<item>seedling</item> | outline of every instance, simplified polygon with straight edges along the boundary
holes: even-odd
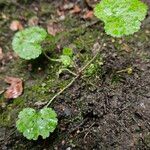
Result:
[[[16,126],[19,132],[20,131],[27,139],[32,140],[30,139],[37,140],[40,135],[44,139],[50,136],[48,135],[53,132],[55,129],[57,125],[58,119],[57,120],[57,115],[54,110],[53,110],[50,108],[44,108],[42,109],[38,112],[36,112],[36,110],[32,108],[24,108],[19,114],[18,118],[19,118],[16,123]]]
[[[140,29],[141,23],[141,22],[145,17],[147,13],[147,9],[148,9],[147,5],[138,0],[101,0],[101,2],[95,6],[94,13],[96,17],[103,21],[105,25],[104,28],[107,34],[112,36],[115,37],[121,37],[125,35],[129,35],[134,33],[138,31]]]
[[[72,67],[73,61],[72,60],[73,52],[71,48],[66,47],[64,48],[63,49],[63,53],[60,57],[60,59],[62,63],[65,68],[70,67]]]
[[[43,109],[39,110],[39,112],[31,108],[26,108],[22,110],[19,114],[18,118],[19,118],[16,124],[17,129],[28,139],[31,140],[31,139],[36,140],[40,135],[44,139],[50,135],[48,134],[53,132],[57,125],[58,120],[55,111],[50,108],[47,108],[55,98],[65,91],[68,88],[77,80],[88,67],[87,73],[90,74],[95,70],[94,64],[92,64],[98,56],[100,51],[104,45],[102,43],[101,46],[97,48],[97,52],[89,62],[75,73],[68,69],[72,64],[72,60],[73,54],[72,49],[68,48],[64,48],[62,54],[59,59],[52,59],[44,53],[47,58],[51,61],[61,62],[66,69],[64,69],[71,73],[75,76],[67,85],[52,97]],[[145,17],[147,12],[147,8],[148,8],[145,4],[138,0],[101,0],[100,4],[97,4],[94,10],[94,14],[105,23],[105,30],[107,34],[116,37],[123,37],[121,36],[132,34],[140,29],[141,22]],[[22,58],[28,60],[37,58],[43,52],[41,45],[43,41],[48,37],[47,32],[43,28],[39,27],[30,27],[19,32],[15,34],[12,44],[14,51]],[[132,73],[132,69],[128,68],[126,71],[130,74]],[[120,71],[123,72],[125,71]]]

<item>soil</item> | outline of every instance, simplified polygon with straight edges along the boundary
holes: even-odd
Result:
[[[23,149],[30,150],[117,150],[146,150],[150,149],[150,11],[146,18],[142,24],[140,31],[131,36],[118,39],[105,35],[102,22],[97,22],[96,17],[86,19],[83,17],[86,11],[92,10],[94,4],[71,0],[66,1],[52,0],[31,1],[27,0],[15,1],[4,1],[0,2],[0,46],[4,52],[4,57],[0,63],[0,149],[5,150],[19,150]],[[32,107],[38,109],[61,89],[70,82],[73,76],[66,72],[57,77],[56,74],[61,67],[61,64],[49,61],[42,54],[38,59],[30,61],[26,61],[19,58],[14,53],[12,49],[11,43],[14,33],[9,27],[11,22],[16,19],[20,21],[24,28],[29,26],[29,20],[34,17],[38,17],[38,25],[46,29],[48,22],[55,21],[67,34],[61,37],[58,43],[51,43],[47,49],[50,50],[50,55],[54,57],[59,57],[64,46],[72,46],[76,57],[76,63],[78,68],[87,63],[93,56],[95,52],[93,45],[104,42],[105,47],[101,50],[100,55],[93,63],[96,67],[93,73],[87,74],[84,78],[80,78],[69,88],[54,100],[51,106],[57,112],[59,121],[57,128],[48,138],[44,140],[40,137],[37,141],[28,140],[16,130],[15,124],[19,111],[26,107]],[[24,93],[18,98],[9,100],[4,98],[3,91],[9,86],[1,79],[7,76],[18,77],[24,81]],[[78,13],[71,13],[70,10],[72,9],[70,4],[79,5],[82,11]],[[68,8],[64,10],[65,17],[59,16],[58,9],[61,11],[64,6]],[[73,72],[76,69],[71,68]],[[85,26],[85,24],[93,24]],[[149,0],[147,3],[150,6]]]

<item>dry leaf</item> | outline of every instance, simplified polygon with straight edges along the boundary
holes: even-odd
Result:
[[[22,24],[20,24],[22,23],[16,20],[15,20],[13,21],[12,21],[10,25],[10,29],[13,31],[22,30],[23,28]]]
[[[58,33],[62,31],[63,31],[60,26],[61,25],[56,24],[58,23],[51,22],[49,24],[48,22],[47,29],[47,30],[49,34],[54,36]]]
[[[94,11],[90,11],[86,12],[86,14],[82,17],[85,19],[92,19],[94,15],[93,12]]]
[[[5,83],[6,81],[9,85],[10,83],[10,88],[9,86],[4,94],[4,97],[8,99],[15,98],[16,98],[22,94],[23,90],[23,84],[21,79],[12,77],[6,77],[5,79]]]
[[[75,5],[73,9],[74,10],[69,11],[72,13],[80,13],[81,11],[80,7],[77,5]]]
[[[2,60],[4,56],[3,51],[2,53],[2,48],[0,46],[0,60]]]

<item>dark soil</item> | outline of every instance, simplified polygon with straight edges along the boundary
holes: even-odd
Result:
[[[51,106],[54,108],[58,115],[59,123],[57,128],[53,134],[48,138],[44,140],[40,137],[37,141],[30,141],[23,137],[15,128],[15,121],[20,110],[25,107],[33,107],[37,109],[41,107],[34,104],[46,102],[72,79],[71,75],[67,73],[62,74],[59,79],[55,76],[60,67],[60,64],[50,62],[43,56],[35,60],[27,61],[17,58],[12,51],[11,42],[14,32],[9,29],[10,22],[16,19],[20,21],[24,27],[28,27],[28,20],[33,16],[39,17],[39,25],[46,28],[47,22],[58,18],[56,10],[64,5],[63,1],[55,0],[57,1],[48,0],[34,1],[22,0],[18,3],[9,0],[0,2],[0,46],[3,50],[5,57],[0,64],[0,79],[10,76],[22,78],[24,82],[24,91],[23,95],[16,99],[12,100],[8,100],[4,98],[3,94],[0,94],[0,149],[5,150],[20,150],[24,149],[29,150],[105,150],[146,150],[150,149],[150,13],[143,22],[141,30],[137,34],[120,39],[114,39],[104,33],[103,28],[103,24],[100,22],[88,27],[79,29],[87,23],[91,23],[97,19],[95,18],[87,20],[83,19],[84,11],[91,9],[93,5],[88,5],[82,1],[68,1],[67,4],[71,2],[77,4],[81,7],[83,12],[76,14],[71,14],[69,10],[65,10],[66,19],[59,21],[60,26],[67,31],[71,29],[78,28],[78,29],[63,37],[59,42],[59,48],[54,46],[50,47],[53,50],[52,55],[59,56],[63,47],[71,44],[75,45],[74,52],[78,56],[77,65],[82,66],[93,57],[93,46],[96,42],[100,44],[103,39],[105,42],[105,47],[102,49],[101,54],[94,63],[97,67],[95,72],[90,77],[80,78],[68,89],[62,94],[55,99]],[[5,90],[7,86],[3,80],[0,80],[0,91]],[[129,67],[132,68],[132,72],[123,71]],[[98,62],[102,61],[103,65]]]

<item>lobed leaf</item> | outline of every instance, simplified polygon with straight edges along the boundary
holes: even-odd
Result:
[[[148,8],[147,5],[138,0],[101,0],[101,2],[95,6],[94,12],[95,16],[103,21],[105,25],[105,27],[104,27],[107,34],[116,37],[120,37],[124,35],[128,35],[138,31],[139,30],[141,25],[141,21],[145,18],[147,11]]]
[[[43,138],[44,139],[50,136],[48,135],[53,132],[55,129],[57,125],[58,119],[57,120],[57,115],[54,110],[53,110],[50,108],[44,108],[42,109],[38,112],[31,108],[24,108],[19,114],[18,119],[16,123],[16,126],[19,132],[20,131],[27,139],[32,140],[30,139],[37,140],[40,134]]]
[[[29,60],[30,59],[34,59],[38,57],[42,52],[41,43],[46,38],[47,34],[47,33],[43,28],[39,27],[32,27],[25,29],[16,33],[13,39],[12,44],[13,49],[21,58]]]

